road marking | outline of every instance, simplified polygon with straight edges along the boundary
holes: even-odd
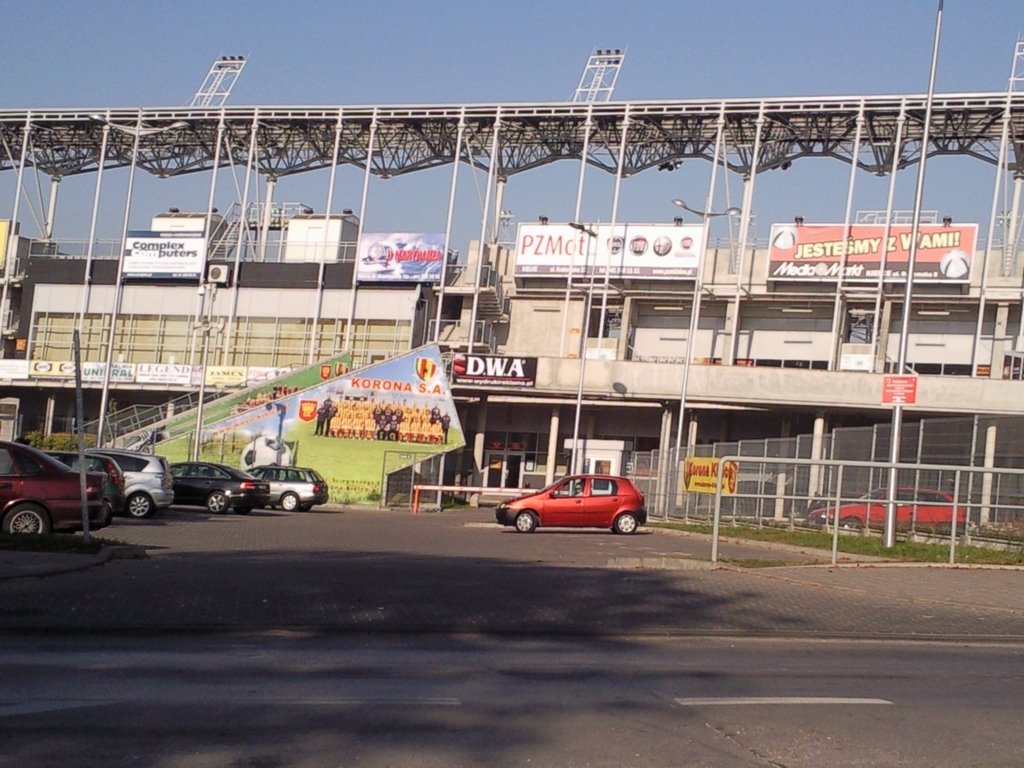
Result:
[[[0,704],[0,717],[5,717],[82,708],[105,706],[115,702],[104,700],[61,700],[57,701],[32,701],[13,704]]]
[[[292,699],[291,703],[303,705],[380,706],[436,706],[459,707],[463,704],[459,698],[437,697],[409,698],[368,697],[321,697],[319,698],[310,698]]]
[[[884,699],[866,698],[810,697],[710,697],[706,698],[677,698],[673,701],[681,706],[719,706],[742,705],[788,705],[792,704],[835,705],[890,705],[894,703]]]

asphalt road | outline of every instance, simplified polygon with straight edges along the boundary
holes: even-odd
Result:
[[[1024,593],[1020,571],[851,564],[838,567],[797,565],[828,554],[727,543],[722,557],[793,564],[762,569],[710,568],[707,538],[654,531],[624,538],[602,531],[542,531],[526,536],[494,526],[485,510],[422,514],[353,510],[337,513],[260,512],[244,517],[177,510],[148,521],[123,521],[103,533],[145,549],[146,558],[115,560],[74,572],[0,580],[0,767],[137,765],[170,768],[221,766],[705,766],[719,768],[863,768],[867,766],[1007,768],[1024,764],[1018,733],[1024,702]]]

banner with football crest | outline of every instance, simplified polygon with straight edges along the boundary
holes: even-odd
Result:
[[[386,454],[403,451],[419,460],[433,454],[451,451],[466,444],[437,345],[431,345],[268,401],[234,410],[231,416],[203,426],[201,459],[232,464],[246,470],[258,465],[290,465],[317,469],[330,484],[332,502],[358,502],[378,499]]]

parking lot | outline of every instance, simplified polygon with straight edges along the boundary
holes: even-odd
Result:
[[[407,511],[350,509],[302,513],[260,509],[247,516],[212,515],[200,509],[177,508],[145,520],[119,520],[102,534],[139,547],[146,557],[115,560],[75,573],[0,581],[0,606],[5,630],[82,630],[107,632],[274,631],[584,634],[757,634],[804,637],[854,636],[1018,639],[1024,635],[1024,599],[1018,570],[883,566],[804,566],[814,553],[725,542],[721,549],[723,567],[710,568],[708,538],[647,528],[630,537],[599,530],[543,530],[527,535],[494,525],[488,509],[412,514]],[[788,567],[736,568],[727,561],[757,559],[795,563]]]

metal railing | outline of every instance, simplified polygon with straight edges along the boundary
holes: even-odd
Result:
[[[460,320],[441,320],[439,325],[437,320],[429,320],[427,338],[432,340],[436,337],[439,343],[451,346],[468,346],[469,342],[468,324]],[[495,344],[496,339],[493,321],[477,321],[474,347],[482,347],[492,353],[497,350]],[[439,328],[439,332],[435,334],[435,329]]]

